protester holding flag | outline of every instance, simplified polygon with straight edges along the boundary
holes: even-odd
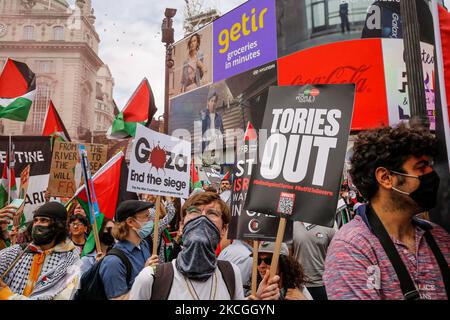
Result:
[[[119,257],[114,255],[108,255],[103,258],[100,268],[100,275],[104,286],[106,297],[111,300],[127,300],[130,289],[133,284],[136,277],[146,264],[154,263],[157,258],[155,255],[150,259],[151,252],[148,243],[144,239],[149,236],[153,229],[153,221],[151,221],[150,214],[148,210],[151,206],[149,203],[136,200],[128,200],[123,202],[118,206],[115,219],[116,223],[112,231],[113,237],[118,241],[113,248],[120,250],[126,257],[131,265],[131,277],[127,282],[127,267]]]
[[[48,300],[57,299],[67,300],[71,298],[77,288],[79,279],[80,260],[76,247],[67,237],[66,217],[67,213],[63,205],[56,202],[48,202],[34,212],[32,234],[33,242],[24,249],[19,244],[0,251],[0,300]]]
[[[336,233],[329,248],[325,263],[324,281],[329,300],[447,300],[450,296],[450,245],[450,235],[441,227],[433,223],[418,219],[414,216],[435,207],[440,180],[432,165],[432,158],[436,153],[436,137],[423,127],[414,126],[410,128],[402,124],[396,127],[386,127],[360,133],[355,141],[350,173],[354,184],[365,198],[369,200],[369,204],[358,208],[358,215]]]
[[[169,263],[157,265],[155,269],[147,266],[137,277],[130,293],[130,300],[238,300],[244,298],[240,272],[236,266],[226,261],[218,261],[215,252],[217,246],[221,238],[224,237],[231,217],[229,209],[216,193],[200,193],[188,199],[182,207],[183,248],[176,259]],[[277,276],[269,281],[268,273],[258,291],[257,297],[264,299],[278,299],[279,292],[276,283],[280,280]]]

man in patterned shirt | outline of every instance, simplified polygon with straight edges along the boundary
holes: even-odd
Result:
[[[24,249],[18,244],[0,251],[0,300],[69,300],[77,288],[79,279],[80,261],[77,247],[67,238],[68,234],[66,225],[67,213],[63,205],[56,202],[48,202],[42,206],[34,213],[32,235],[33,242]]]
[[[450,236],[444,229],[435,224],[417,219],[416,215],[429,210],[435,206],[439,184],[439,177],[432,169],[432,157],[436,152],[436,139],[428,130],[418,127],[407,128],[404,124],[394,128],[389,127],[361,133],[354,144],[354,154],[351,161],[352,167],[350,173],[354,184],[369,202],[352,221],[338,231],[332,241],[326,258],[324,280],[328,297],[335,300],[399,300],[415,298],[434,300],[444,300],[448,298],[443,273],[447,272],[450,259]],[[437,244],[438,250],[432,250],[429,231]],[[410,284],[412,296],[405,289],[405,282]],[[406,281],[399,282],[399,274],[406,276]],[[392,260],[397,261],[395,270]],[[401,267],[404,272],[398,272]]]

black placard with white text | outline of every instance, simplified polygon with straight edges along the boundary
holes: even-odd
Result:
[[[338,85],[316,85],[271,87],[261,130],[267,130],[267,140],[264,144],[260,159],[253,169],[245,204],[246,210],[279,216],[284,216],[290,219],[329,227],[333,227],[341,179],[353,112],[355,88],[354,84],[342,84]]]

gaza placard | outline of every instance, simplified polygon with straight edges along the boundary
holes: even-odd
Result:
[[[147,194],[185,198],[189,197],[189,189],[191,153],[191,143],[157,132],[138,124],[131,156],[127,186],[127,191],[132,192]]]

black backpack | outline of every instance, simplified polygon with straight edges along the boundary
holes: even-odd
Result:
[[[156,269],[153,276],[154,278],[152,290],[152,294],[150,300],[167,300],[170,294],[172,287],[174,276],[174,272],[173,265],[170,261],[169,263],[160,264],[156,265]],[[226,261],[218,260],[217,265],[221,273],[227,288],[229,294],[232,301],[235,294],[235,275],[234,270],[230,262]]]
[[[100,267],[103,260],[98,261],[83,274],[80,280],[80,287],[77,291],[74,297],[74,300],[108,300],[105,291],[102,279],[100,273]],[[130,282],[131,276],[132,267],[130,261],[122,251],[113,247],[106,255],[114,255],[120,258],[120,259],[125,266],[127,271],[126,279],[128,284]]]

